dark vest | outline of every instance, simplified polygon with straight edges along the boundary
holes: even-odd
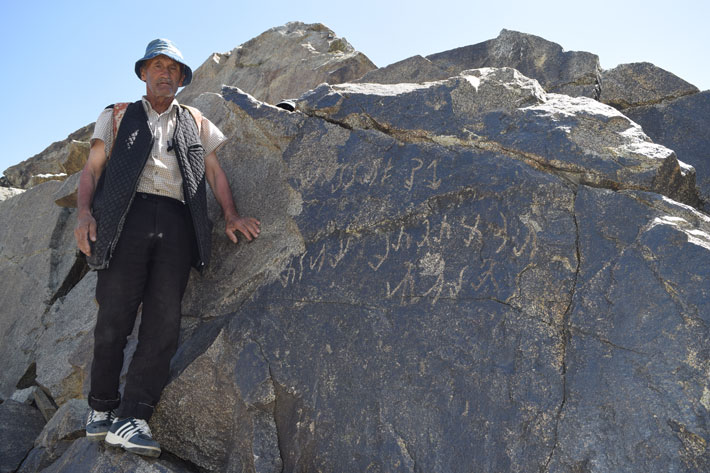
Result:
[[[121,121],[108,162],[98,182],[92,204],[92,213],[97,223],[97,241],[92,243],[91,254],[87,259],[90,269],[106,269],[118,241],[128,212],[135,195],[141,173],[153,147],[153,138],[142,102],[138,101],[129,105]],[[173,139],[175,152],[183,180],[183,190],[194,228],[197,246],[194,252],[193,266],[201,271],[208,265],[210,256],[212,223],[208,217],[207,210],[204,153],[197,126],[190,112],[182,107],[178,107]]]

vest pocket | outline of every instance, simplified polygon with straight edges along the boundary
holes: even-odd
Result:
[[[194,143],[187,146],[188,157],[192,160],[193,158],[200,157],[204,156],[204,148],[201,143]]]

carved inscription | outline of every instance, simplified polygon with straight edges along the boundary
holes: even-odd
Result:
[[[448,214],[422,219],[414,223],[402,224],[394,231],[379,231],[365,235],[345,234],[328,239],[294,259],[280,275],[280,281],[284,287],[302,280],[305,274],[319,274],[325,269],[357,274],[364,280],[368,280],[367,271],[372,272],[372,279],[382,281],[383,297],[405,305],[425,298],[433,305],[443,298],[457,298],[465,289],[469,292],[511,295],[511,279],[500,265],[501,259],[520,259],[520,268],[526,267],[535,254],[537,241],[536,230],[539,226],[527,218],[516,218],[517,224],[511,228],[510,217],[501,212],[496,212],[497,217],[486,221],[479,214],[474,217]],[[452,252],[451,248],[461,249]]]
[[[365,285],[371,274],[375,293],[380,292],[382,298],[404,305],[426,299],[434,305],[442,299],[462,297],[484,297],[494,295],[504,300],[517,292],[517,273],[532,264],[537,252],[539,225],[532,214],[522,216],[497,206],[496,198],[467,188],[465,208],[453,204],[441,213],[415,218],[394,228],[388,227],[372,228],[360,233],[343,232],[325,239],[292,260],[279,276],[280,283],[285,287],[303,280],[304,276],[318,275],[325,270],[330,278],[335,270],[346,278],[351,274],[356,275],[353,281]],[[330,181],[322,183],[324,191],[349,198],[342,193],[356,186],[385,187],[377,192],[420,192],[425,199],[429,191],[441,191],[447,181],[446,166],[432,156],[417,155],[392,162],[397,157],[385,157],[362,162],[340,162]]]

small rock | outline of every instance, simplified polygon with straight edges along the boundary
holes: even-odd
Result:
[[[31,404],[34,400],[34,393],[38,386],[31,386],[27,388],[15,391],[11,397],[12,400],[18,402],[26,404]]]

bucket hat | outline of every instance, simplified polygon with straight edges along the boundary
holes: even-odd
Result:
[[[183,70],[185,78],[182,84],[184,86],[188,85],[192,79],[192,70],[184,61],[182,54],[174,44],[170,40],[164,39],[155,39],[147,45],[144,57],[138,60],[135,64],[135,72],[138,77],[141,78],[141,68],[144,62],[159,55],[164,55],[183,65],[184,66]]]

